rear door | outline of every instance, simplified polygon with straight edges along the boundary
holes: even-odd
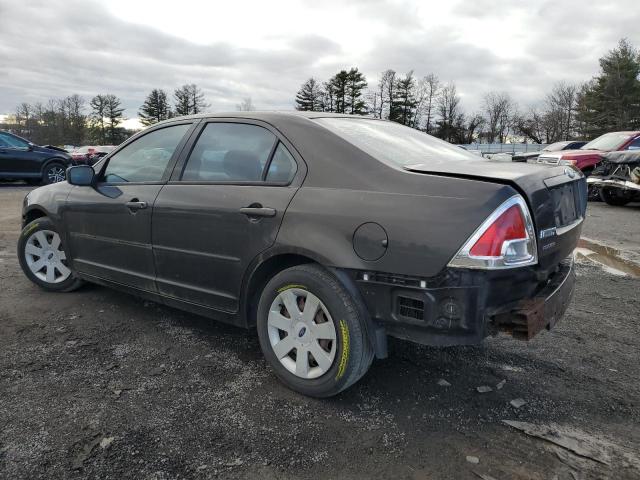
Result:
[[[258,121],[230,120],[217,119],[203,124],[197,138],[187,149],[184,160],[177,166],[171,180],[158,195],[153,213],[152,232],[158,291],[163,295],[228,312],[236,312],[243,275],[249,263],[259,254],[273,244],[286,209],[302,180],[306,169],[301,159],[290,144],[269,125]]]
[[[151,243],[151,220],[155,201],[158,193],[167,180],[193,126],[193,122],[182,122],[151,130],[133,140],[115,153],[101,166],[95,186],[77,186],[71,189],[63,214],[73,265],[78,272],[150,292],[155,292],[155,274]]]

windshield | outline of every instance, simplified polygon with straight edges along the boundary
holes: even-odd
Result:
[[[567,144],[567,142],[557,142],[552,144],[551,144],[544,148],[543,151],[561,151]]]
[[[622,146],[630,137],[630,135],[622,133],[609,133],[601,136],[591,141],[580,148],[586,150],[590,149],[607,151],[616,150]]]
[[[480,158],[456,146],[417,130],[392,122],[369,119],[355,118],[334,117],[314,119],[320,124],[370,155],[386,163],[397,166],[471,160],[478,161]]]

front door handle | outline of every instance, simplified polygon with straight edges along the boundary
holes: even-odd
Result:
[[[275,209],[266,207],[259,207],[248,207],[240,208],[239,212],[249,217],[274,217],[277,213]]]
[[[136,199],[133,200],[125,203],[125,206],[132,211],[135,211],[148,208],[147,207],[147,202],[141,201],[139,201]]]

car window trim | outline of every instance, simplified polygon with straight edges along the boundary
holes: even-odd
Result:
[[[101,186],[143,185],[162,185],[167,183],[178,159],[187,142],[191,137],[195,128],[200,122],[192,120],[185,120],[159,125],[142,131],[128,139],[107,155],[97,163],[101,163],[98,173],[95,175],[101,180],[111,158],[117,153],[139,139],[151,133],[170,127],[182,125],[192,125],[185,133],[178,144],[167,164],[160,180],[155,181],[135,182],[109,182],[98,180],[96,183]]]
[[[278,186],[283,187],[301,185],[302,181],[296,182],[299,178],[303,179],[306,174],[306,165],[295,148],[292,149],[291,143],[272,125],[264,121],[247,118],[221,117],[212,117],[201,119],[198,127],[183,150],[181,157],[174,167],[174,170],[167,184],[172,185],[226,185],[249,186]],[[209,123],[233,123],[253,125],[267,129],[275,136],[275,140],[262,173],[261,178],[266,178],[267,173],[278,144],[281,143],[287,148],[297,165],[296,173],[290,181],[286,182],[267,182],[266,180],[250,181],[216,181],[194,180],[182,180],[183,174],[190,156],[200,136]]]

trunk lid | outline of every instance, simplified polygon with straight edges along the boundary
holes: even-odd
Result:
[[[410,172],[472,179],[511,185],[524,197],[529,207],[535,226],[539,265],[546,270],[553,270],[558,263],[571,254],[578,242],[587,204],[587,187],[584,175],[571,167],[542,165],[512,162],[495,162],[479,159],[463,161],[407,165],[403,167]]]

